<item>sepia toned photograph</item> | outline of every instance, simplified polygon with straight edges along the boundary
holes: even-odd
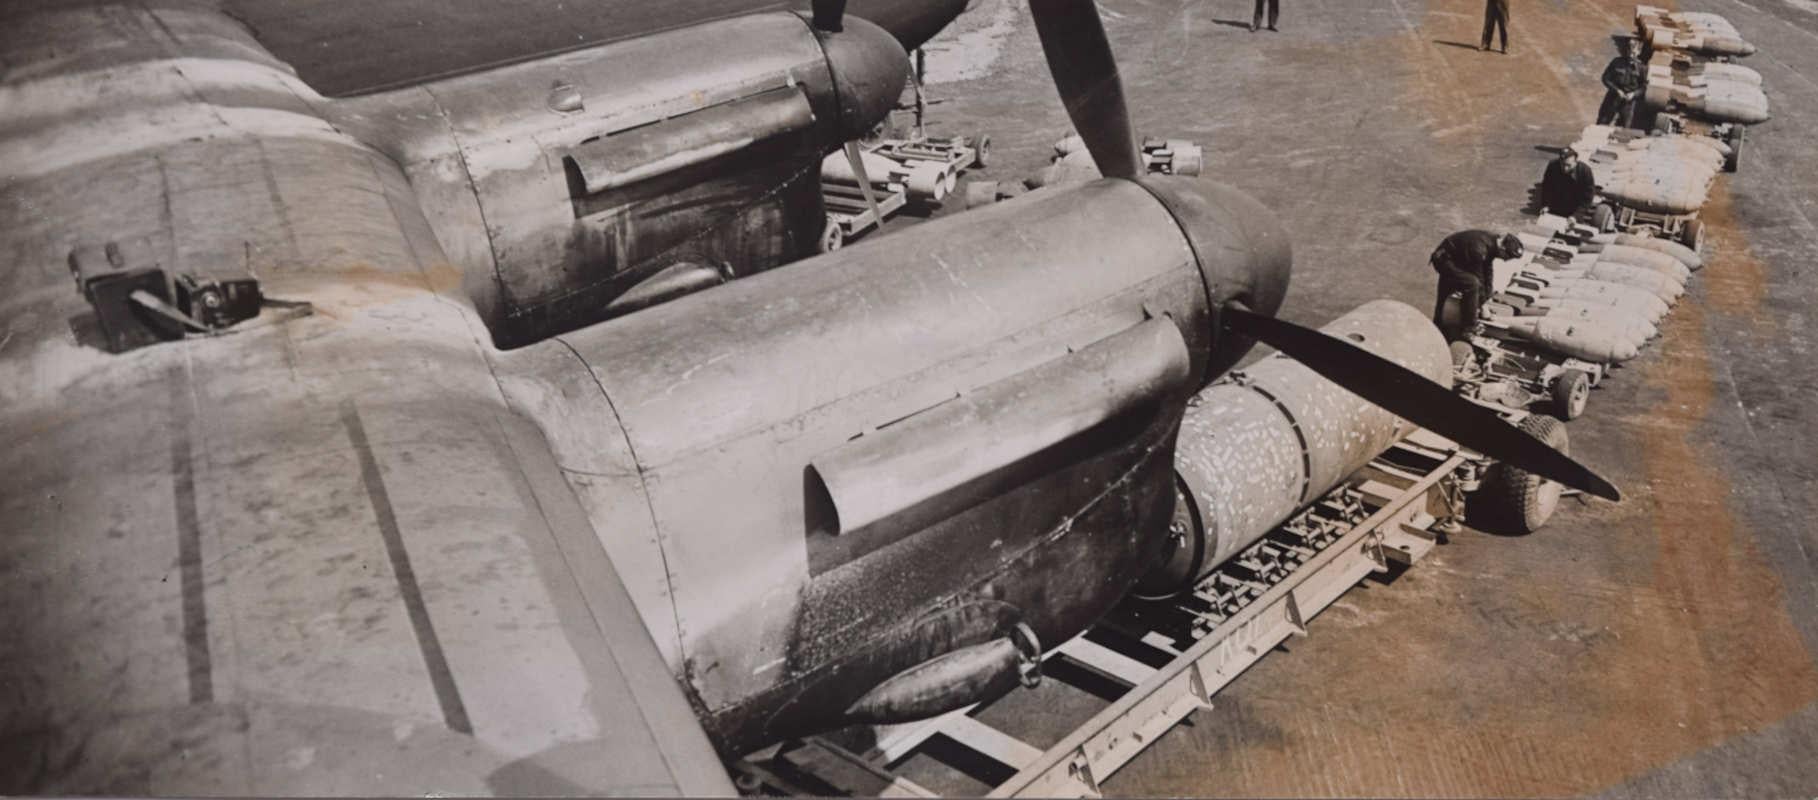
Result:
[[[0,797],[1818,797],[1818,135],[1817,0],[0,0]]]

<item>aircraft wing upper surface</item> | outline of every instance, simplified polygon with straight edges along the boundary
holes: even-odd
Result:
[[[396,164],[315,119],[278,85],[230,81],[211,61],[171,58],[180,39],[208,34],[226,50],[236,41],[207,17],[133,7],[76,11],[50,25],[0,23],[16,36],[39,36],[0,81],[0,345],[0,608],[0,794],[730,794],[733,790],[606,549],[623,531],[595,529],[541,431],[505,398],[485,334]],[[95,347],[93,312],[70,278],[72,251],[86,263],[205,275],[256,274],[267,296],[310,305],[309,316],[272,308],[226,335],[160,343],[116,355]]]
[[[359,4],[330,0],[222,0],[223,9],[255,30],[265,48],[296,67],[302,79],[326,96],[344,96],[424,82],[430,79],[738,15],[778,9],[809,10],[810,0],[667,0],[660,2],[525,0],[391,0]],[[897,36],[907,50],[916,48],[965,8],[968,0],[850,0],[847,12],[879,24]]]

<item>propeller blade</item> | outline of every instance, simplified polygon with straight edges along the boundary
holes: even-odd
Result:
[[[843,17],[848,0],[812,0],[812,24],[815,29],[835,33],[843,31]]]
[[[1031,9],[1047,62],[1068,114],[1103,176],[1133,178],[1143,173],[1142,160],[1126,104],[1117,66],[1094,0],[1031,0]]]
[[[869,209],[875,218],[878,231],[883,231],[885,221],[875,197],[873,188],[866,173],[860,149],[856,141],[847,141],[844,146],[845,153]]]
[[[1254,338],[1296,359],[1329,380],[1404,419],[1506,463],[1595,496],[1618,502],[1621,494],[1612,484],[1557,450],[1510,425],[1493,412],[1459,396],[1423,376],[1338,338],[1229,304],[1220,311],[1227,329]]]

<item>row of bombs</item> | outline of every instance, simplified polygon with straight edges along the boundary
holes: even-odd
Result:
[[[1771,117],[1768,100],[1762,88],[1762,79],[1759,73],[1747,67],[1731,63],[1702,61],[1681,51],[1657,50],[1649,62],[1647,80],[1641,103],[1651,110],[1683,109],[1699,115],[1713,122],[1752,125],[1767,121]]]
[[[1253,543],[1413,431],[1411,424],[1337,386],[1293,359],[1278,352],[1217,381],[1192,399],[1181,426],[1175,467],[1183,502],[1174,525],[1180,542],[1169,561],[1145,579],[1138,592],[1158,596],[1180,590]],[[1658,323],[1683,294],[1691,274],[1705,265],[1700,253],[1677,242],[1641,234],[1598,231],[1557,215],[1545,215],[1520,235],[1527,250],[1509,287],[1485,307],[1492,324],[1565,355],[1606,364],[1627,360],[1658,333]],[[1623,152],[1606,157],[1598,183],[1627,188],[1641,205],[1697,210],[1712,180],[1723,153],[1705,146],[1705,137],[1668,138],[1634,147],[1606,126],[1580,152],[1619,148]],[[1424,313],[1398,301],[1371,301],[1321,329],[1449,387],[1455,379],[1448,343]],[[1063,141],[1045,178],[1058,181],[1096,172],[1063,163],[1080,148]],[[1693,180],[1675,190],[1666,162],[1672,158],[1698,165]]]
[[[1587,126],[1572,147],[1589,165],[1604,196],[1621,205],[1652,214],[1685,215],[1696,213],[1707,201],[1710,188],[1731,153],[1731,145],[1709,136],[1678,134],[1647,134],[1636,130],[1603,125]]]
[[[1548,215],[1528,230],[1518,233],[1527,251],[1507,287],[1485,303],[1483,317],[1486,327],[1497,328],[1565,356],[1601,363],[1621,363],[1636,357],[1642,347],[1658,335],[1658,323],[1682,296],[1693,272],[1704,266],[1700,254],[1676,242],[1632,233],[1605,233],[1575,225],[1565,218]]]
[[[924,204],[940,203],[957,188],[961,166],[952,162],[917,159],[906,161],[890,158],[871,151],[861,150],[859,156],[864,168],[866,177],[873,186],[885,188],[895,185],[902,186],[910,200]],[[821,168],[821,181],[857,187],[860,182],[844,152],[836,152],[824,158]]]
[[[1637,5],[1635,17],[1637,28],[1643,39],[1654,49],[1668,48],[1717,57],[1743,57],[1755,53],[1757,48],[1743,38],[1738,30],[1725,18],[1716,14],[1701,12],[1676,12],[1654,6]]]
[[[1521,236],[1526,252],[1506,288],[1484,305],[1484,323],[1567,357],[1608,364],[1630,361],[1658,332],[1659,322],[1684,293],[1689,279],[1705,263],[1695,247],[1640,232],[1605,232],[1556,215],[1544,215]],[[1697,214],[1708,199],[1710,188],[1732,154],[1734,145],[1709,136],[1645,132],[1603,125],[1591,125],[1572,146],[1589,165],[1604,196],[1617,204],[1650,214],[1685,217]],[[1685,53],[1727,57],[1755,52],[1722,16],[1692,13],[1670,13],[1651,6],[1637,6],[1637,27],[1657,50],[1650,64],[1649,93],[1674,92],[1681,107],[1706,114],[1716,121],[1751,124],[1767,118],[1759,73],[1733,64],[1702,61]],[[1683,227],[1694,244],[1699,223],[1689,220]],[[1699,90],[1694,103],[1687,91]]]
[[[969,184],[966,197],[967,208],[990,204],[1048,186],[1086,182],[1102,177],[1080,137],[1075,133],[1056,141],[1050,163],[1022,182],[974,181]],[[1148,138],[1141,144],[1141,154],[1147,171],[1154,174],[1199,175],[1203,166],[1203,149],[1189,140]]]

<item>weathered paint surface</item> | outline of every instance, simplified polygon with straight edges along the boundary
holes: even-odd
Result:
[[[1208,570],[1256,540],[1310,500],[1316,498],[1411,431],[1412,425],[1321,377],[1294,360],[1276,354],[1221,380],[1197,395],[1183,419],[1176,468],[1186,482],[1209,540]],[[1450,358],[1444,339],[1423,313],[1396,301],[1369,302],[1321,329],[1449,387],[1452,375]]]
[[[857,696],[912,665],[1026,625],[1043,641],[1064,641],[1114,603],[1151,559],[1165,529],[1175,431],[1186,396],[1250,347],[1216,334],[1215,309],[1238,299],[1272,314],[1286,288],[1287,238],[1264,208],[1228,188],[1175,179],[1099,183],[1049,194],[756,277],[557,339],[501,353],[485,293],[448,253],[479,254],[502,241],[485,183],[549,164],[518,141],[475,143],[485,130],[541,130],[525,118],[583,110],[595,95],[571,85],[525,113],[521,95],[467,98],[487,77],[348,106],[311,96],[265,58],[249,57],[246,73],[186,82],[185,59],[258,47],[216,17],[174,28],[154,9],[60,11],[32,22],[61,47],[8,82],[41,126],[155,126],[167,114],[198,135],[133,143],[72,138],[61,160],[11,181],[5,196],[4,377],[11,481],[0,492],[11,524],[8,591],[35,613],[15,619],[7,684],[29,688],[3,732],[25,753],[5,785],[20,791],[644,793],[726,791],[695,711],[726,751],[824,728]],[[1091,345],[1128,329],[1161,348],[1162,380],[1087,429],[1003,466],[1004,488],[879,548],[845,547],[817,574],[810,567],[802,472],[814,455],[985,386],[1040,392],[1005,378],[1086,364],[1064,390],[1092,393]],[[118,242],[125,264],[201,274],[256,273],[270,297],[309,303],[314,314],[264,319],[234,334],[107,356],[82,343],[85,305],[69,283],[68,251]],[[119,38],[164,86],[137,105],[57,105],[55,80],[108,65],[82,62],[91,29],[103,46]],[[833,124],[846,133],[872,111],[845,74]],[[245,111],[333,120],[333,126],[245,126]],[[826,64],[862,36],[818,37]],[[97,559],[109,538],[142,550]],[[172,734],[115,738],[141,724]]]
[[[1208,304],[1286,274],[1286,242],[1259,208],[1210,189],[1204,202],[1225,214],[1192,226],[1194,240],[1222,243],[1217,262],[1199,262],[1182,226],[1150,193],[1192,195],[1200,184],[1185,180],[1104,182],[1006,203],[860,245],[562,337],[588,365],[615,409],[641,473],[670,573],[687,672],[714,729],[732,749],[839,722],[838,712],[881,680],[943,652],[914,630],[930,610],[984,603],[1005,611],[991,623],[932,640],[962,646],[1003,635],[1005,626],[1023,618],[1045,643],[1081,627],[1114,602],[1159,546],[1165,526],[1173,432],[1179,406],[1222,360],[1235,360],[1249,344],[1214,337]],[[1188,380],[1154,400],[1041,452],[1053,471],[1024,472],[1015,488],[901,537],[840,536],[810,520],[808,465],[851,440],[977,391],[983,397],[1052,362],[1145,322],[1174,326],[1186,347]],[[1019,390],[1104,391],[1086,373],[1081,380]],[[737,536],[725,536],[728,512],[744,521]]]

